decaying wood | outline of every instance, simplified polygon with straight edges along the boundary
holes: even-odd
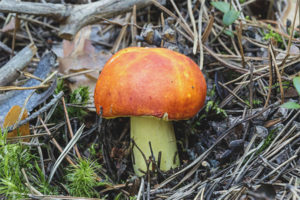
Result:
[[[66,5],[46,3],[19,2],[12,0],[0,1],[0,12],[10,13],[14,13],[29,14],[35,15],[52,17],[62,21],[60,28],[59,36],[63,38],[68,40],[72,39],[75,34],[83,27],[87,25],[99,22],[103,18],[107,18],[127,12],[131,10],[135,4],[137,8],[144,7],[148,5],[153,1],[149,0],[104,0],[88,4],[72,6],[66,4]]]
[[[37,49],[35,45],[34,44],[30,44],[24,48],[8,62],[3,66],[0,69],[0,85],[2,86],[6,85],[11,82],[15,80],[19,76],[19,72],[17,71],[24,69],[28,64],[36,53],[37,51]]]

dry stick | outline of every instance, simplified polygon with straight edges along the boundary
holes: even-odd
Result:
[[[143,192],[144,194],[144,179],[142,176],[140,186],[138,193],[137,198],[136,200],[140,200],[140,199],[142,195]]]
[[[24,177],[28,187],[31,193],[33,193],[32,188],[29,181],[28,177],[23,167],[21,170],[21,171]]]
[[[131,20],[131,32],[132,42],[132,46],[136,46],[137,44],[136,38],[137,34],[137,30],[136,26],[132,25],[135,24],[136,24],[137,20],[136,22],[136,5],[134,5],[133,8]]]
[[[46,83],[50,80],[55,76],[56,76],[57,72],[58,71],[54,71],[53,73],[49,75],[46,79],[42,81],[40,85],[36,86],[24,87],[12,86],[8,86],[0,87],[0,91],[13,90],[28,90],[35,89],[46,88],[50,86],[47,84]]]
[[[225,58],[231,59],[237,61],[242,61],[241,56],[232,55],[216,54],[217,55],[220,57]],[[246,62],[247,61],[251,60],[250,61],[252,60],[255,61],[261,61],[268,60],[268,58],[266,57],[250,57],[244,56]]]
[[[267,107],[268,106],[268,102],[269,102],[272,90],[273,75],[272,70],[272,63],[273,59],[271,58],[270,47],[270,43],[269,46],[268,50],[269,64],[269,81],[268,92],[266,101],[264,107]]]
[[[67,123],[68,129],[69,129],[70,137],[73,138],[74,136],[73,132],[69,118],[68,113],[65,102],[64,97],[62,97],[62,101],[65,115]],[[81,159],[81,157],[80,153],[76,144],[74,145],[75,151],[79,159]]]
[[[44,159],[41,147],[39,144],[40,144],[38,136],[36,140],[36,141],[38,145],[37,147],[38,153],[40,157],[40,164],[42,172],[43,175],[46,176],[44,161]],[[33,131],[33,135],[35,135],[36,137],[37,133],[35,129]]]
[[[164,30],[165,26],[165,21],[164,16],[162,11],[160,16],[162,17],[160,17],[161,21],[162,30]],[[161,40],[161,42],[160,47],[163,48],[164,46],[164,40]]]
[[[28,22],[25,22],[25,28],[31,43],[34,43],[34,41],[31,33],[28,26]]]
[[[199,15],[198,20],[198,35],[199,33],[198,38],[199,46],[200,56],[199,60],[200,70],[204,69],[203,68],[204,57],[202,39],[202,20],[204,5],[205,1],[203,0],[201,3]]]
[[[41,122],[45,129],[48,135],[51,137],[52,135],[48,128],[40,116],[38,116],[38,118]],[[51,138],[51,140],[60,152],[62,153],[63,151],[59,144],[56,140],[55,138]],[[67,154],[65,158],[67,159],[67,160],[71,165],[75,166],[75,165],[74,163],[68,155]]]
[[[233,99],[233,95],[229,94],[219,105],[220,108],[222,108],[226,105]],[[233,89],[233,93],[235,94],[243,87],[245,87],[243,86],[247,84],[242,84],[237,86]],[[245,80],[249,77],[247,76],[242,79]],[[226,86],[226,84],[223,84],[223,86]]]
[[[254,21],[256,22],[249,20],[243,19],[241,20],[244,21],[248,24],[246,24],[248,27],[251,26],[258,28],[262,28],[269,29],[288,39],[291,36],[287,34],[282,32],[278,29],[271,26],[271,27],[267,24],[262,21],[263,20],[258,21]],[[300,40],[296,38],[292,38],[292,41],[297,42],[299,42]],[[298,29],[293,29],[296,30],[300,30]]]
[[[41,26],[47,27],[54,30],[54,31],[58,32],[59,30],[60,29],[56,27],[46,23],[39,21],[35,19],[33,19],[23,16],[19,16],[18,15],[19,19],[24,20],[24,21],[33,23],[37,24]]]
[[[232,177],[230,181],[229,182],[228,187],[232,182],[233,180],[235,184],[236,182],[237,184],[237,181],[239,177],[238,175],[239,175],[238,171],[239,171],[241,167],[247,156],[247,154],[250,150],[250,149],[255,141],[255,140],[257,136],[257,134],[255,134],[251,139],[242,157],[238,160],[236,164],[237,164],[237,166],[234,171],[232,175]]]
[[[242,23],[240,20],[240,26],[237,30],[238,42],[240,50],[241,57],[242,61],[242,65],[244,69],[246,67],[245,63],[245,59],[244,52],[242,44]]]
[[[260,43],[257,41],[251,38],[247,37],[244,36],[244,39],[253,44],[259,47],[263,48],[268,49],[268,45],[263,44],[265,43]],[[285,53],[287,52],[281,49],[274,48],[274,50],[277,50],[275,51],[281,53]]]
[[[289,167],[288,166],[287,164],[280,172],[278,169],[277,174],[275,177],[275,179],[274,178],[271,180],[267,182],[271,183],[275,182],[273,180],[276,180],[279,176],[283,176],[281,177],[288,181],[290,179],[285,173],[284,175],[282,170],[286,170],[285,168]],[[266,165],[262,166],[265,168],[267,167],[271,169],[275,169],[276,167],[277,166],[272,166],[275,164],[269,161],[265,158],[261,156],[257,157],[262,160],[261,161]]]
[[[276,58],[274,54],[272,42],[270,44],[270,49],[271,57],[273,61],[275,68],[276,73],[278,78],[280,88],[281,96],[281,104],[285,103],[284,102],[284,93],[283,89],[281,76],[278,66],[276,62]]]
[[[212,30],[214,22],[214,16],[212,15],[209,16],[209,21],[207,26],[204,32],[202,37],[202,41],[203,43],[206,42],[206,41],[208,38]],[[201,9],[202,11],[202,7],[201,5]]]
[[[272,158],[270,159],[272,160],[269,161],[272,161],[277,158],[280,153],[277,152],[280,152],[284,147],[285,146],[294,141],[300,136],[300,132],[299,132],[293,136],[292,137],[288,139],[284,136],[283,138],[286,138],[286,140],[281,139],[275,146],[277,146],[273,148],[273,152],[271,152],[265,157],[268,159]],[[289,135],[293,133],[296,129],[297,128],[296,125],[292,127],[286,135]],[[274,156],[273,158],[270,157]],[[276,155],[276,156],[273,155],[277,154]]]
[[[12,51],[11,57],[12,56],[14,56],[14,50],[15,46],[16,34],[18,27],[19,29],[20,22],[18,18],[18,14],[16,14],[15,19],[15,26],[13,32],[12,49],[11,47]]]
[[[3,66],[0,69],[0,85],[6,85],[11,82],[15,80],[19,75],[18,71],[21,70],[23,70],[30,62],[33,56],[36,54],[37,50],[36,46],[34,44],[30,44],[24,48],[17,54],[11,59]]]
[[[162,11],[161,14],[161,19],[160,17],[161,20],[161,24],[163,30],[165,27],[165,21],[164,16]]]
[[[92,72],[99,73],[99,69],[89,69],[87,70],[81,71],[73,73],[72,73],[65,75],[61,76],[63,77],[59,77],[59,79],[64,79],[72,77],[77,76],[84,74],[90,73]]]
[[[157,0],[151,0],[152,3],[160,9],[162,10],[172,17],[178,20],[178,22],[180,25],[185,31],[185,32],[189,34],[191,38],[193,36],[193,32],[190,30],[189,26],[184,24],[185,20],[183,20],[183,21],[174,14],[169,10],[165,7],[160,4]]]
[[[269,66],[265,66],[265,67],[260,68],[254,71],[254,74],[262,74],[259,76],[253,79],[254,81],[262,78],[263,77],[267,76],[269,74],[268,72],[263,74],[260,73],[265,70],[266,70],[270,67]],[[289,63],[284,66],[283,66],[279,69],[285,69],[285,68],[295,64],[299,62],[300,62],[300,56],[299,56],[294,60],[290,61]],[[224,84],[227,85],[237,81],[250,74],[251,73],[247,73],[245,74],[244,74],[237,78],[227,82],[227,83]],[[243,84],[251,82],[249,81],[243,81],[245,82],[236,83],[239,84]]]
[[[237,46],[233,37],[230,37],[232,44],[233,47],[235,51],[237,56],[241,56],[240,53],[240,52]],[[232,29],[231,26],[233,25],[230,25],[231,30]],[[237,29],[239,29],[238,27]]]
[[[190,37],[193,37],[194,33],[193,32],[190,28],[188,24],[181,14],[178,8],[174,2],[174,0],[170,0],[171,3],[176,12],[179,17],[179,19],[183,22],[185,29],[186,27],[186,32],[188,33]],[[168,13],[166,10],[163,10],[162,8],[160,8],[164,11],[168,14],[173,17],[173,16],[169,14],[171,13],[168,9]]]
[[[256,184],[259,184],[267,178],[276,172],[282,167],[287,164],[288,164],[293,160],[298,157],[296,156],[298,155],[295,155],[293,156],[278,166],[274,169],[268,174],[266,175],[257,182]]]
[[[292,116],[292,117],[286,125],[276,136],[272,141],[270,145],[268,147],[264,152],[264,153],[261,155],[267,157],[271,155],[269,154],[273,155],[274,151],[273,153],[269,153],[269,151],[270,151],[272,147],[287,129],[290,126],[300,113],[300,109],[296,114]],[[275,150],[275,153],[281,149],[276,148],[278,149]]]
[[[28,78],[36,79],[37,80],[42,82],[44,80],[28,72],[24,71],[19,71],[20,74]]]
[[[223,87],[232,95],[238,99],[239,101],[247,106],[251,106],[248,104],[241,98],[233,91],[225,85],[220,82],[217,83],[219,84]]]
[[[128,22],[130,18],[130,15],[132,14],[128,13],[127,13],[124,20],[125,21],[125,25],[122,28],[117,39],[116,38],[116,42],[115,42],[113,47],[111,51],[113,53],[117,52],[119,48],[120,44],[126,33],[127,25],[128,27]]]
[[[282,62],[279,66],[282,67],[284,65],[285,65],[286,60],[289,56],[290,51],[291,43],[293,37],[293,33],[294,31],[296,18],[299,6],[299,1],[300,0],[297,0],[297,4],[298,6],[296,6],[295,11],[294,20],[293,18],[292,28],[289,38],[288,47],[286,55]],[[283,70],[282,71],[283,73]]]
[[[249,70],[241,68],[230,63],[226,62],[221,58],[214,53],[210,48],[204,45],[205,46],[203,46],[206,51],[210,54],[217,60],[228,67],[228,68],[232,69],[241,73],[249,73]]]
[[[234,52],[231,51],[220,38],[219,35],[221,35],[223,31],[222,29],[219,33],[215,33],[217,32],[213,29],[215,28],[212,28],[212,32],[215,36],[215,38],[211,41],[209,42],[211,43],[215,42],[213,41],[217,39],[218,41],[227,52],[232,55],[235,55]],[[225,27],[224,28],[225,30]]]
[[[0,48],[4,51],[10,54],[12,54],[12,49],[2,42],[0,40]],[[14,54],[16,53],[15,51]]]
[[[37,86],[24,87],[12,86],[5,86],[1,87],[0,85],[0,91],[6,91],[10,90],[8,91],[15,90],[24,90],[39,89],[47,88],[50,86],[48,85],[41,85]]]
[[[254,68],[253,65],[250,65],[250,73],[249,92],[250,93],[249,98],[250,107],[250,111],[252,114],[253,104],[253,86],[254,88],[253,79],[253,72]]]
[[[198,41],[198,36],[196,24],[192,9],[192,4],[191,0],[187,0],[188,10],[188,11],[190,18],[193,28],[193,36],[194,40],[193,47],[193,54],[195,55],[197,51]]]
[[[65,5],[59,4],[45,3],[22,2],[12,0],[8,1],[0,1],[0,12],[18,13],[52,17],[64,22],[60,26],[59,36],[65,39],[72,39],[79,30],[83,27],[87,25],[99,22],[99,17],[106,17],[108,18],[130,11],[135,4],[137,8],[145,7],[151,4],[152,0],[128,0],[124,1],[116,0],[105,0],[94,2],[89,4],[77,5]]]

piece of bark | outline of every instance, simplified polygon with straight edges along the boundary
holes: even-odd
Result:
[[[11,0],[2,0],[0,3],[0,10],[1,12],[10,13],[8,12],[17,13],[30,14],[34,15],[45,16],[50,16],[58,19],[62,19],[70,15],[70,10],[72,10],[72,6],[70,5],[55,4],[49,3],[44,4],[44,3],[23,2],[19,1]]]
[[[85,26],[101,21],[101,18],[109,18],[132,10],[132,9],[135,4],[137,8],[141,8],[151,4],[152,0],[103,0],[87,4],[81,5],[69,5],[53,4],[49,3],[43,4],[44,3],[23,2],[19,2],[12,0],[0,1],[0,12],[9,12],[23,14],[30,14],[42,16],[46,16],[53,17],[62,21],[60,28],[59,36],[64,39],[71,40],[80,29]]]
[[[37,50],[36,46],[34,44],[30,44],[24,48],[9,61],[4,65],[5,66],[0,67],[0,86],[4,86],[15,80],[20,75],[18,71],[22,70],[26,67],[33,57],[36,54]]]
[[[4,117],[9,110],[10,110],[12,106],[17,105],[23,107],[25,101],[27,97],[31,95],[31,93],[35,91],[33,90],[19,90],[15,91],[6,92],[4,98],[0,99],[0,125],[3,121]],[[42,57],[38,65],[38,66],[33,75],[42,79],[46,78],[48,74],[55,65],[56,61],[56,56],[53,52],[49,52]],[[52,95],[56,87],[56,81],[54,81],[48,89],[42,93],[37,93],[35,92],[29,99],[25,107],[29,113],[30,112],[34,109],[34,108],[42,103],[51,95]],[[23,86],[23,87],[27,87],[40,85],[41,82],[35,79],[29,79]]]

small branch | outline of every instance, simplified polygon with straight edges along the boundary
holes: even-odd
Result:
[[[3,66],[0,69],[0,85],[2,86],[6,85],[11,82],[15,80],[19,76],[19,72],[17,71],[23,70],[28,64],[31,60],[34,55],[35,55],[37,50],[36,46],[33,45],[35,44],[30,44],[24,48],[17,54],[8,62]]]
[[[11,12],[16,13],[29,14],[43,16],[48,16],[56,18],[61,19],[65,16],[70,16],[71,6],[59,4],[55,4],[49,3],[45,4],[43,3],[23,2],[12,0],[4,0],[0,2],[0,12],[8,13]]]
[[[59,36],[65,39],[71,40],[78,31],[84,26],[99,22],[101,18],[109,18],[132,10],[133,6],[136,6],[137,9],[149,5],[151,2],[151,0],[104,0],[82,5],[67,5],[46,3],[20,2],[10,0],[8,1],[0,1],[0,12],[8,13],[8,12],[24,14],[30,14],[35,15],[52,17],[62,21],[59,32]]]

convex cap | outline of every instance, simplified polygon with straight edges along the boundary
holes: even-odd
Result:
[[[196,63],[186,56],[182,54],[163,48],[152,48],[130,47],[117,52],[105,65],[98,79],[95,89],[94,100],[97,112],[98,114],[101,106],[103,109],[103,117],[109,118],[133,116],[152,116],[169,120],[179,120],[191,118],[197,113],[204,104],[206,95],[206,82],[202,73]]]

